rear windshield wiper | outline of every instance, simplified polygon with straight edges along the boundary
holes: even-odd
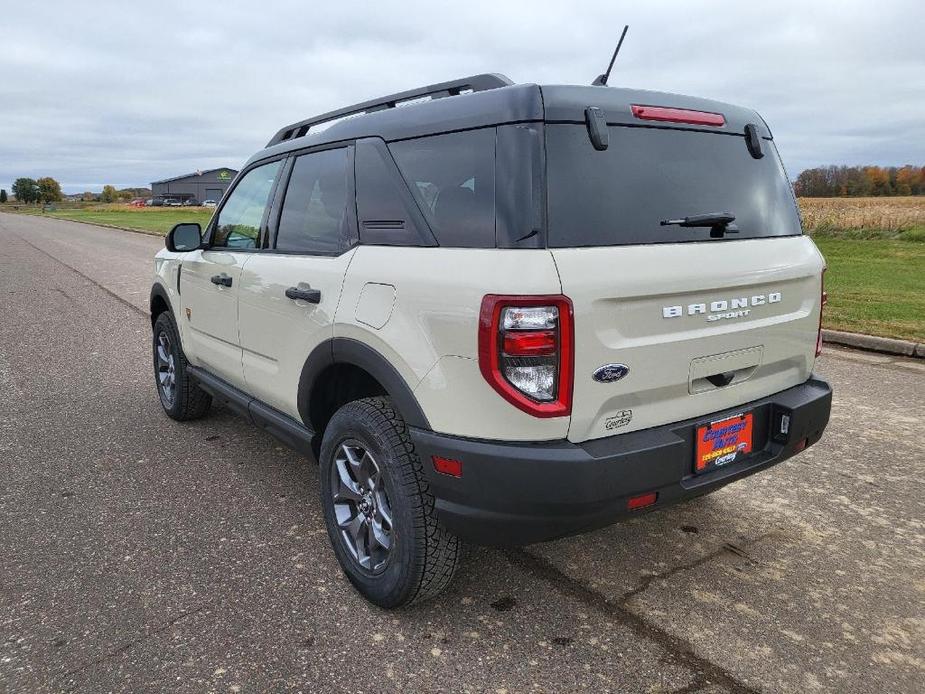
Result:
[[[690,228],[701,227],[710,227],[711,231],[710,235],[714,238],[722,238],[725,233],[738,233],[738,229],[733,223],[736,218],[734,214],[727,212],[718,212],[687,216],[682,218],[661,220],[660,224],[663,226],[673,225]]]

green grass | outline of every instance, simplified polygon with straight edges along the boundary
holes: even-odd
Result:
[[[826,328],[925,342],[925,244],[899,240],[855,240],[815,237],[814,240],[827,261],[826,288],[829,298],[823,321]]]
[[[204,227],[209,221],[214,210],[202,208],[132,208],[125,206],[95,206],[86,208],[58,209],[52,212],[41,212],[41,208],[21,208],[21,212],[41,216],[128,228],[149,233],[165,235],[175,224],[183,222],[197,222]]]

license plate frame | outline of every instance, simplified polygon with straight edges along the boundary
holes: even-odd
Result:
[[[707,473],[721,467],[725,467],[739,461],[752,452],[754,441],[754,414],[751,410],[696,426],[695,431],[695,452],[693,464],[693,474],[698,475]]]

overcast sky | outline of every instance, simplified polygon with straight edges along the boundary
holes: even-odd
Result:
[[[830,163],[925,164],[925,2],[918,0],[777,1],[769,3],[680,0],[673,2],[559,1],[375,2],[234,2],[65,2],[16,3],[4,9],[0,23],[0,187],[8,188],[17,176],[55,176],[67,192],[100,189],[102,185],[145,186],[156,179],[219,166],[237,167],[286,123],[347,104],[425,84],[481,72],[501,72],[518,82],[587,84],[603,70],[624,22],[631,26],[610,84],[706,96],[756,108],[768,121],[791,176],[808,167]]]

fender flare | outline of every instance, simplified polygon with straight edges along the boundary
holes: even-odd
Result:
[[[416,428],[430,429],[430,425],[411,388],[402,376],[388,360],[378,352],[360,341],[349,338],[334,337],[320,344],[310,353],[303,367],[298,387],[297,404],[300,416],[307,427],[311,424],[310,402],[312,390],[318,378],[325,369],[336,364],[349,364],[363,369],[379,382],[386,391],[407,424]]]
[[[167,290],[161,282],[155,282],[152,286],[149,297],[149,311],[153,323],[154,317],[153,306],[156,298],[160,298],[164,300],[169,310],[173,312],[172,304]]]

